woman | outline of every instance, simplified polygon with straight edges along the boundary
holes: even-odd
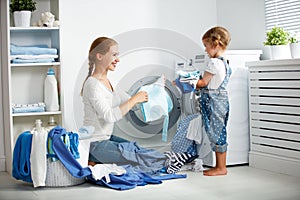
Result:
[[[93,126],[95,129],[90,147],[89,164],[94,165],[97,163],[114,163],[118,165],[122,165],[131,164],[138,167],[143,170],[156,171],[166,167],[168,173],[174,173],[180,170],[181,166],[185,164],[191,156],[187,153],[177,154],[170,152],[165,155],[151,149],[144,149],[122,138],[113,135],[113,130],[114,122],[119,120],[131,109],[137,104],[148,101],[148,94],[143,91],[139,92],[131,97],[124,92],[115,90],[112,86],[107,76],[108,71],[114,71],[119,60],[118,56],[119,54],[117,42],[110,38],[104,37],[99,37],[92,42],[89,52],[89,68],[88,75],[83,85],[81,93],[83,97],[84,109],[84,126]]]

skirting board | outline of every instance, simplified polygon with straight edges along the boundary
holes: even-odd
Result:
[[[300,177],[300,160],[293,159],[289,158],[278,157],[278,156],[267,154],[256,152],[250,152],[249,155],[249,166],[251,167],[268,170],[271,171],[289,175],[297,177]]]

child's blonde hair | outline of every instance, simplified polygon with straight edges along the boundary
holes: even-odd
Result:
[[[231,37],[229,31],[223,27],[217,26],[210,29],[203,35],[202,40],[206,40],[209,43],[214,47],[216,47],[218,44],[223,49],[225,50],[229,44],[230,40],[231,42]]]

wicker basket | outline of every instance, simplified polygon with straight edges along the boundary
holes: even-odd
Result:
[[[46,187],[55,187],[72,186],[81,184],[85,182],[85,178],[77,178],[73,177],[59,160],[55,161],[51,161],[50,159],[47,159],[47,165],[46,184],[45,182]]]

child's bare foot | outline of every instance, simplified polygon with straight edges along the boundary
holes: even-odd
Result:
[[[203,171],[203,175],[208,176],[213,176],[226,175],[227,173],[227,169],[225,168],[219,168],[216,167]]]

